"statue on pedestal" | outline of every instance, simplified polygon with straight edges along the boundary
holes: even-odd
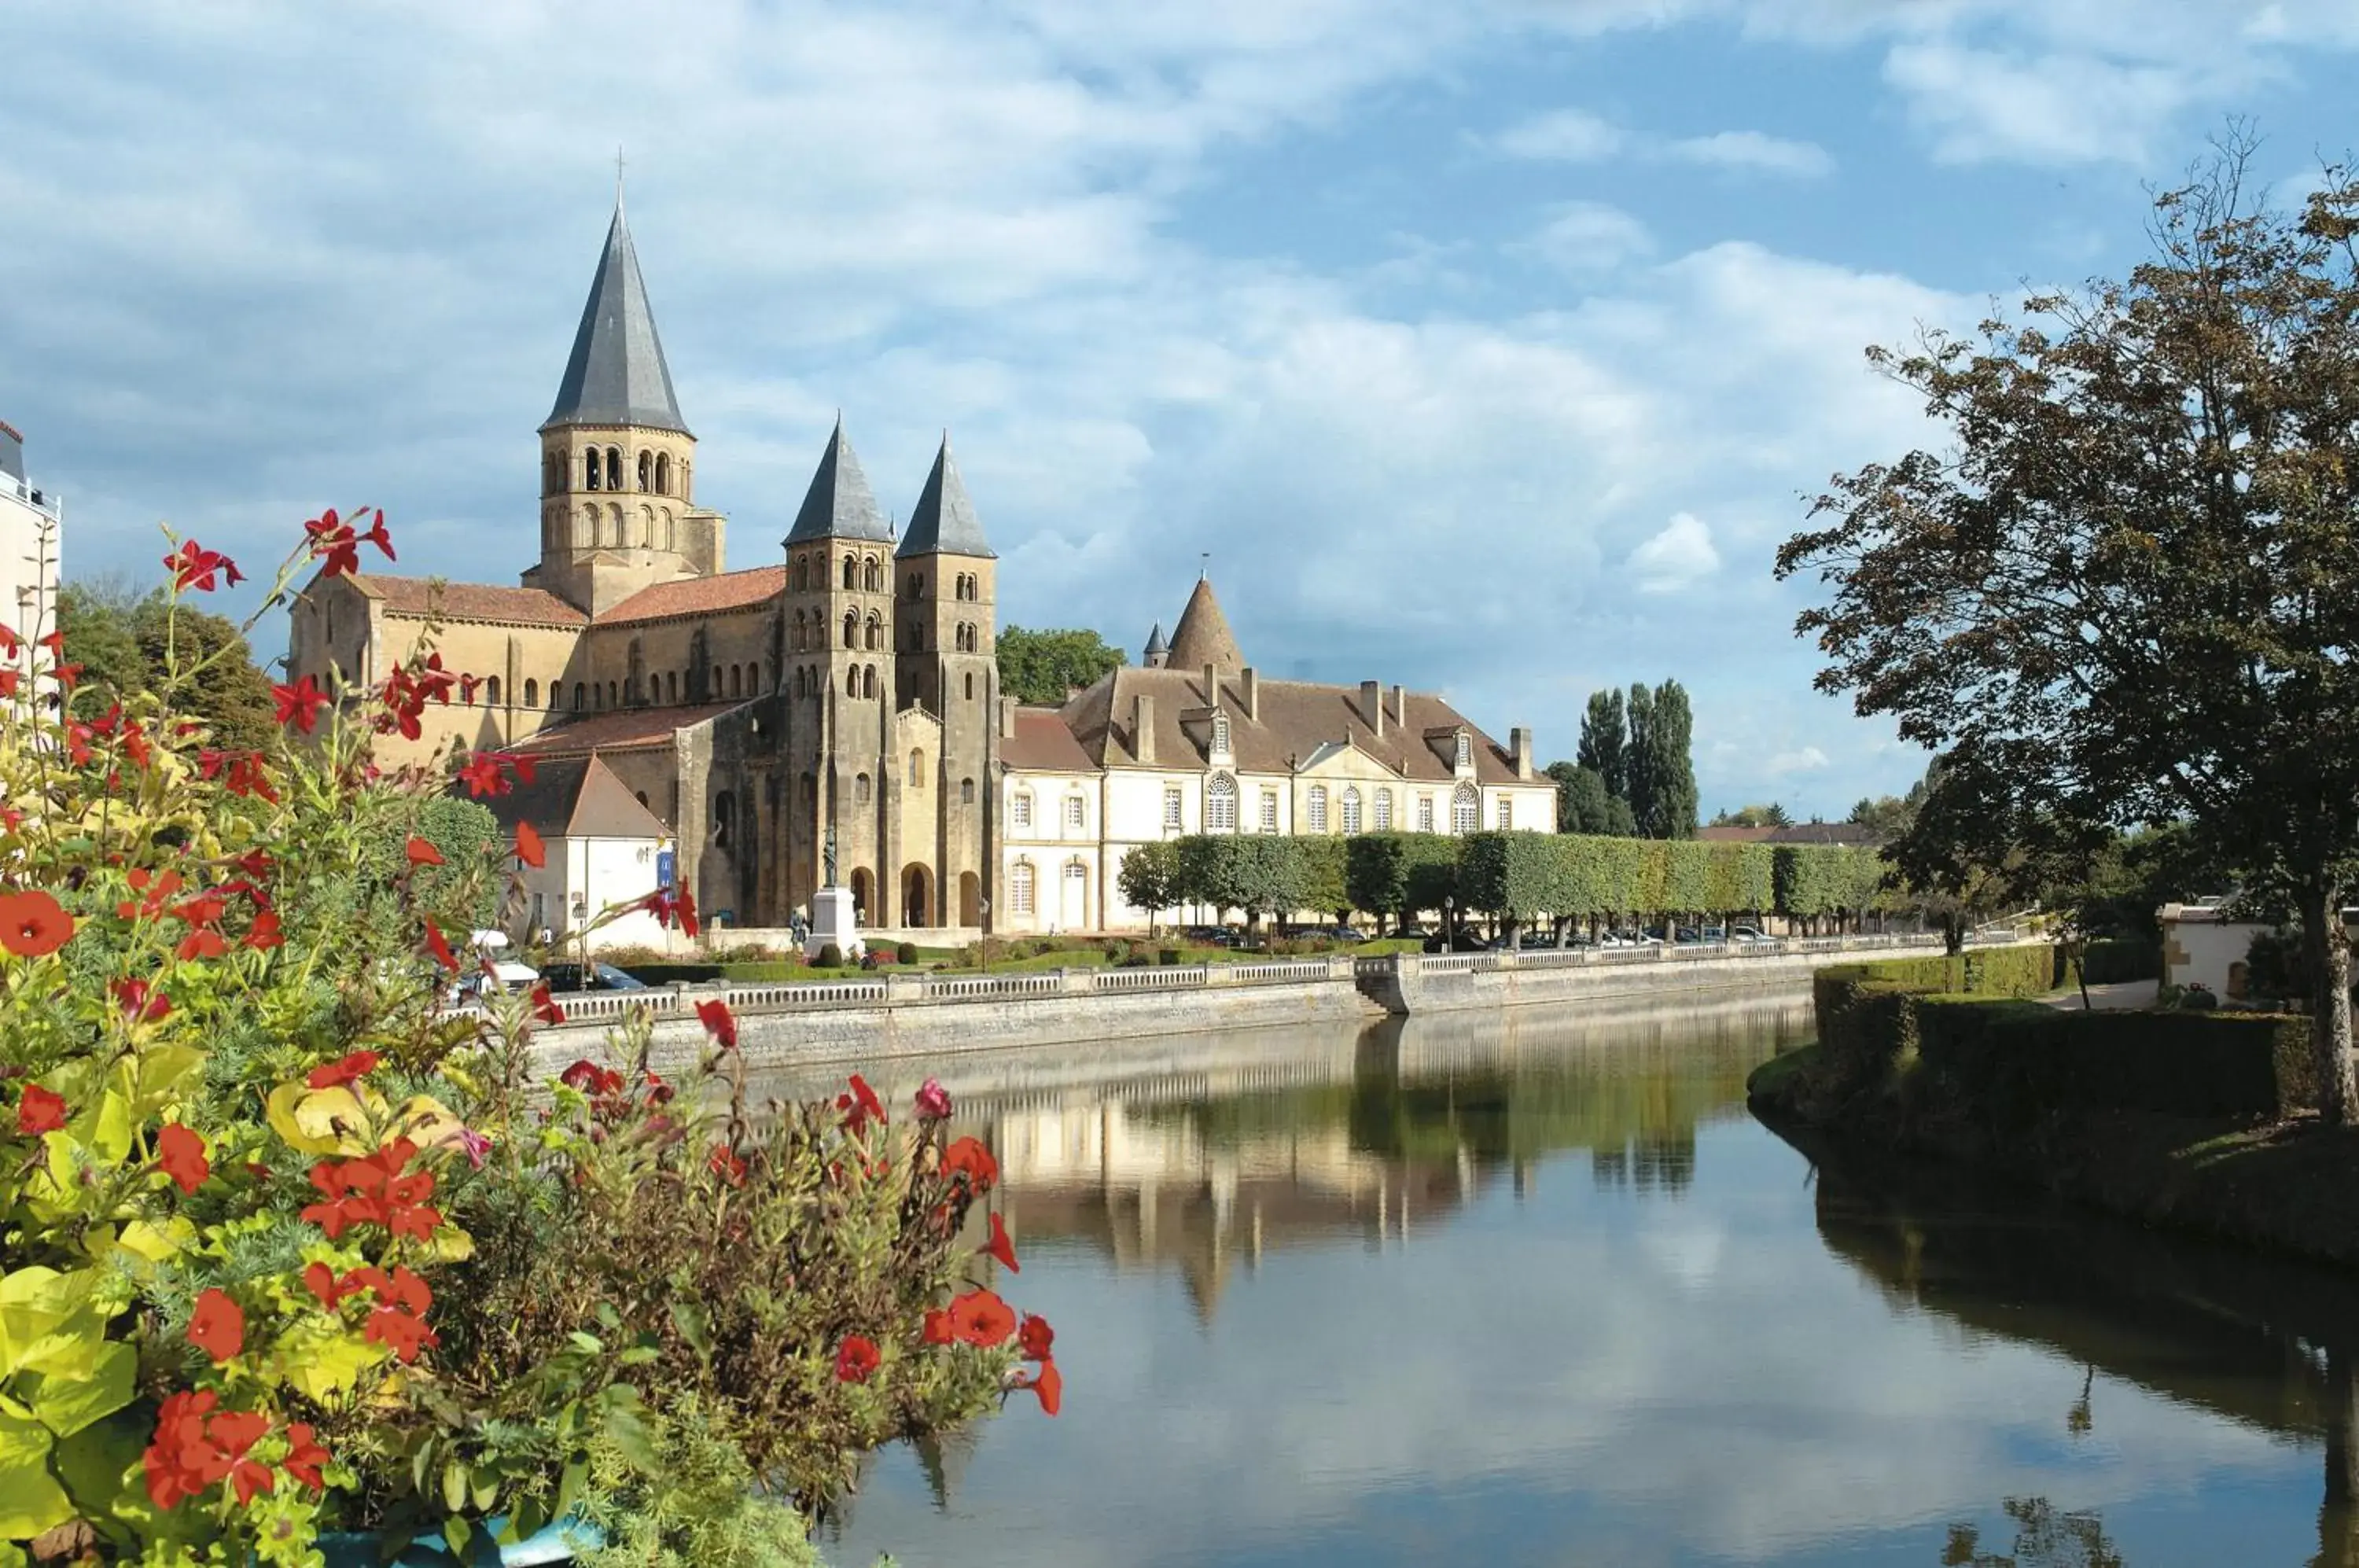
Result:
[[[835,827],[830,823],[825,832],[823,848],[823,887],[832,887],[837,885],[838,866],[837,835]]]

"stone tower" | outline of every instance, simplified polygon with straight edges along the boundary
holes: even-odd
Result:
[[[539,563],[523,574],[524,585],[547,589],[594,615],[651,583],[720,572],[723,563],[723,518],[694,505],[694,440],[680,414],[619,197],[553,408],[541,428],[541,545]]]
[[[835,830],[839,885],[853,890],[866,923],[886,926],[898,917],[888,900],[898,860],[891,825],[897,797],[893,723],[896,669],[893,539],[839,419],[787,539],[787,585],[782,610],[786,626],[789,796],[785,896],[789,906],[806,906],[823,877],[821,860],[830,826]]]
[[[995,558],[959,474],[945,436],[896,555],[901,622],[896,658],[896,691],[902,706],[931,713],[940,723],[929,802],[910,801],[911,837],[929,822],[934,842],[907,845],[912,859],[929,860],[940,885],[905,917],[912,923],[981,925],[981,903],[990,891],[989,823],[996,749]],[[911,875],[904,874],[903,905],[919,903]]]
[[[1142,663],[1144,668],[1158,669],[1166,667],[1169,649],[1159,621],[1153,626],[1144,648]]]

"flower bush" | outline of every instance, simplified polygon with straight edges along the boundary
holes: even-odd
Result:
[[[648,1018],[638,1013],[550,1082],[534,1065],[563,1008],[543,990],[461,1010],[446,1001],[474,928],[521,907],[514,870],[545,853],[528,827],[502,841],[478,800],[530,777],[527,757],[483,752],[425,768],[380,768],[373,736],[419,734],[422,712],[467,681],[424,645],[374,689],[329,690],[309,676],[273,689],[281,735],[268,749],[222,749],[183,702],[231,648],[166,662],[161,688],[92,710],[52,626],[0,629],[0,1561],[316,1565],[329,1534],[436,1535],[453,1551],[578,1519],[593,1559],[753,1565],[809,1561],[802,1520],[847,1484],[861,1452],[975,1416],[1024,1388],[1053,1415],[1062,1396],[1051,1332],[966,1276],[1017,1263],[995,1214],[982,1250],[960,1239],[997,1175],[986,1149],[949,1134],[950,1103],[933,1084],[898,1122],[857,1077],[834,1102],[754,1105],[725,1006],[700,1008],[711,1049],[676,1084],[650,1070]],[[381,514],[349,522],[332,511],[308,524],[258,615],[287,601],[299,571],[354,572],[362,547],[393,554]],[[171,601],[241,576],[225,556],[174,539]],[[694,929],[693,903],[658,888],[637,903]]]

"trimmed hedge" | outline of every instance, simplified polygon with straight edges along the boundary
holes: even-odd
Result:
[[[724,966],[721,964],[678,962],[636,963],[621,966],[629,974],[652,987],[674,982],[701,983],[724,978]]]
[[[2037,1003],[1935,996],[1915,998],[1917,1047],[1924,1078],[1915,1091],[2002,1127],[2022,1127],[2055,1111],[2141,1110],[2199,1116],[2278,1116],[2306,1106],[2312,1096],[2308,1019],[2288,1015],[2060,1009]]]
[[[2159,944],[2141,938],[2095,940],[2085,944],[2081,964],[2082,977],[2090,985],[2110,984],[2160,979],[2162,973],[2162,956]]]
[[[1842,1097],[1882,1087],[1914,1066],[1919,1046],[1918,1000],[1931,994],[2017,997],[2041,995],[2071,978],[2060,949],[2037,945],[1973,950],[1956,955],[1928,955],[1832,966],[1815,972],[1813,996],[1821,1047],[1822,1087]]]

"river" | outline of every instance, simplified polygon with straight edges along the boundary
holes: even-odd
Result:
[[[1182,1568],[1215,1564],[1889,1564],[2032,1568],[2359,1564],[2349,1493],[2359,1282],[2161,1237],[1928,1171],[1816,1163],[1747,1115],[1741,1085],[1752,1065],[1810,1029],[1808,1003],[1751,1004],[1584,1021],[1538,1011],[974,1056],[938,1067],[968,1130],[997,1151],[1022,1274],[995,1283],[1056,1324],[1066,1407],[1046,1420],[1027,1398],[938,1448],[886,1452],[821,1538],[834,1568],[863,1568],[888,1550],[904,1568]],[[902,1105],[918,1075],[881,1063],[869,1074]]]

